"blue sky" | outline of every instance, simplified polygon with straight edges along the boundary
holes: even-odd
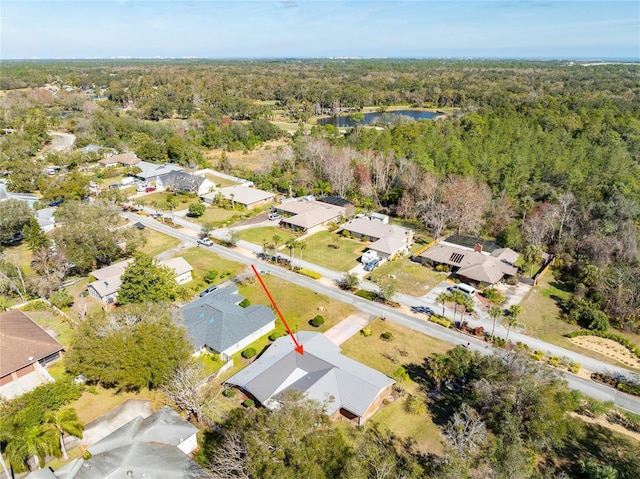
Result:
[[[102,0],[62,1],[1,0],[0,5],[0,59],[30,58],[191,57],[230,58],[328,57],[501,58],[531,58],[596,59],[619,58],[640,60],[640,1],[582,1],[526,0],[506,1],[494,0],[476,1],[384,0],[262,1],[236,0],[232,1],[200,0],[178,1]]]

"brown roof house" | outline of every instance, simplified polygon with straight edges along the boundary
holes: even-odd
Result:
[[[274,211],[281,213],[284,217],[281,222],[285,226],[308,233],[312,233],[333,222],[339,223],[346,214],[346,206],[339,206],[317,201],[311,197],[305,197],[303,198],[284,202],[273,207]]]
[[[115,303],[118,291],[122,283],[121,277],[127,267],[133,260],[130,258],[111,265],[91,272],[89,276],[93,276],[96,280],[88,285],[87,289],[90,295],[107,304]],[[159,265],[167,266],[174,270],[176,282],[180,285],[185,284],[193,279],[192,273],[193,267],[182,257],[174,258],[158,262]]]
[[[299,344],[304,346],[304,354],[297,353],[291,337],[287,336],[277,339],[258,359],[225,382],[238,387],[266,407],[275,408],[279,405],[279,394],[290,389],[301,391],[310,399],[317,401],[323,405],[328,416],[334,419],[346,418],[360,425],[368,420],[390,394],[394,380],[380,372],[341,354],[339,347],[324,335],[320,333],[301,331],[296,336]]]
[[[11,398],[22,394],[45,382],[54,381],[43,367],[62,356],[63,346],[41,327],[20,310],[14,309],[0,314],[0,396]]]
[[[414,234],[413,230],[399,226],[385,223],[369,216],[353,219],[342,226],[342,229],[348,232],[355,237],[365,239],[372,242],[367,249],[377,252],[377,257],[384,260],[395,256],[408,254],[410,248],[413,243]]]
[[[443,241],[428,249],[418,256],[418,260],[423,263],[427,263],[433,266],[440,264],[447,264],[456,275],[475,284],[488,285],[496,284],[506,276],[516,276],[518,269],[515,264],[520,254],[508,248],[497,248],[490,253],[483,251],[483,247],[479,242],[472,248]]]
[[[102,158],[104,159],[99,160],[99,165],[104,167],[111,166],[116,166],[120,165],[127,166],[132,166],[136,165],[141,162],[141,159],[137,157],[136,153],[129,152]]]

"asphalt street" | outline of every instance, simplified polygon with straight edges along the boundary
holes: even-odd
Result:
[[[258,269],[326,296],[348,304],[365,313],[385,319],[455,345],[469,345],[470,349],[487,354],[495,351],[484,340],[466,335],[454,329],[447,329],[428,321],[426,316],[419,317],[411,313],[370,301],[339,289],[335,282],[342,278],[344,274],[295,258],[295,264],[318,272],[323,276],[323,280],[315,280],[261,260],[255,255],[263,250],[261,246],[239,240],[236,248],[229,248],[216,244],[206,247],[217,254],[247,265],[255,264]],[[528,345],[531,349],[543,351],[548,355],[563,358],[579,363],[582,367],[591,371],[631,377],[633,373],[624,368],[608,364],[572,351],[556,346],[512,330],[508,332],[510,340]],[[640,398],[623,393],[612,388],[569,373],[563,373],[569,386],[599,400],[612,401],[618,406],[640,415]],[[179,239],[186,247],[196,245],[196,240],[200,232],[200,226],[174,214],[175,223],[181,225],[182,229],[176,229],[159,222],[152,218],[123,211],[123,216],[135,222],[139,222],[150,228]],[[425,299],[399,294],[394,299],[405,306],[426,305]],[[486,330],[492,326],[492,321],[484,313],[477,318],[465,317],[471,327],[483,326]],[[225,240],[228,230],[220,229],[211,233],[215,238]],[[359,287],[373,291],[377,290],[377,285],[363,280]],[[508,331],[500,325],[495,330],[496,336],[506,337]],[[441,312],[442,306],[438,304],[426,304],[436,311]],[[453,318],[453,311],[445,309],[445,316]],[[146,208],[150,212],[154,212],[151,208]]]

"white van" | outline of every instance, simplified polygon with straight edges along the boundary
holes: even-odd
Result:
[[[136,178],[128,176],[130,177],[126,177],[122,178],[120,182],[121,186],[123,186],[132,185],[135,181],[135,179]]]
[[[458,283],[448,288],[448,291],[458,290],[467,295],[471,297],[473,297],[474,296],[476,292],[476,288],[473,287],[464,283]]]

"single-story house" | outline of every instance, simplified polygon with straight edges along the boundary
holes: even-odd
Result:
[[[134,260],[130,258],[111,265],[91,272],[90,275],[97,279],[88,285],[87,289],[90,295],[98,299],[106,304],[114,303],[121,285],[121,277],[127,266]],[[177,284],[183,284],[192,280],[192,267],[183,257],[177,257],[171,259],[158,262],[159,265],[167,266],[174,270]]]
[[[215,189],[215,183],[203,176],[194,175],[180,171],[174,170],[158,177],[156,180],[156,186],[161,189],[169,190],[173,191],[193,193],[199,195],[203,195],[212,191]]]
[[[137,417],[88,448],[89,458],[76,458],[55,471],[48,469],[41,469],[28,475],[27,479],[91,479],[143,477],[150,479],[170,478],[175,479],[203,479],[211,476],[188,456],[197,448],[196,434],[199,430],[167,406],[165,406],[146,418]]]
[[[409,250],[413,243],[414,234],[413,230],[399,226],[382,222],[367,216],[365,217],[357,218],[346,223],[342,227],[343,231],[348,231],[351,235],[357,238],[363,238],[372,242],[367,249],[375,251],[380,259],[388,259],[394,256],[408,254]]]
[[[472,248],[443,241],[428,249],[418,256],[417,260],[434,266],[441,264],[448,265],[453,273],[473,284],[490,285],[496,284],[506,276],[515,276],[518,270],[514,263],[518,260],[519,254],[509,248],[497,248],[490,253],[483,251],[483,245],[478,243]]]
[[[213,203],[219,194],[226,199],[242,205],[248,209],[252,209],[269,204],[273,202],[276,194],[255,188],[242,185],[231,186],[220,188],[201,196],[204,201],[209,204]]]
[[[224,357],[228,357],[244,348],[259,338],[272,331],[275,327],[275,316],[271,308],[263,305],[251,305],[245,308],[238,305],[244,298],[239,294],[236,286],[230,285],[209,293],[180,308],[183,324],[191,337],[196,347],[196,351],[207,350],[217,353]]]
[[[51,379],[43,368],[51,362],[61,358],[64,347],[60,343],[24,313],[16,308],[0,314],[0,395],[10,397],[24,393],[42,383]],[[30,374],[34,374],[34,380],[19,386],[13,383]],[[40,380],[35,380],[39,374]]]
[[[135,153],[129,152],[116,155],[106,157],[98,161],[99,165],[104,167],[121,165],[126,166],[134,166],[139,164],[142,161]]]
[[[104,159],[105,158],[113,156],[117,154],[117,150],[113,148],[105,147],[98,145],[90,144],[81,149],[82,154],[94,153],[102,155]]]
[[[353,204],[341,197],[332,195],[321,197],[317,200],[324,203],[330,204],[341,207],[345,209],[345,217],[351,217],[355,212],[355,207]]]
[[[303,354],[296,353],[294,342],[290,336],[280,337],[254,362],[227,380],[226,383],[237,387],[266,407],[273,408],[279,406],[278,397],[281,392],[290,389],[299,390],[309,398],[323,404],[328,415],[335,419],[342,417],[355,421],[359,426],[367,421],[389,395],[395,381],[378,371],[342,355],[339,347],[321,333],[302,331],[296,334],[298,343],[303,345]]]
[[[169,163],[161,164],[151,163],[144,160],[135,165],[142,170],[134,175],[147,183],[156,182],[159,177],[169,173],[172,171],[182,171],[185,169],[178,165]]]
[[[305,232],[312,233],[333,222],[338,223],[346,216],[346,208],[344,207],[321,202],[314,199],[304,198],[299,200],[284,202],[278,205],[275,205],[272,209],[284,216],[281,222],[284,226]]]

